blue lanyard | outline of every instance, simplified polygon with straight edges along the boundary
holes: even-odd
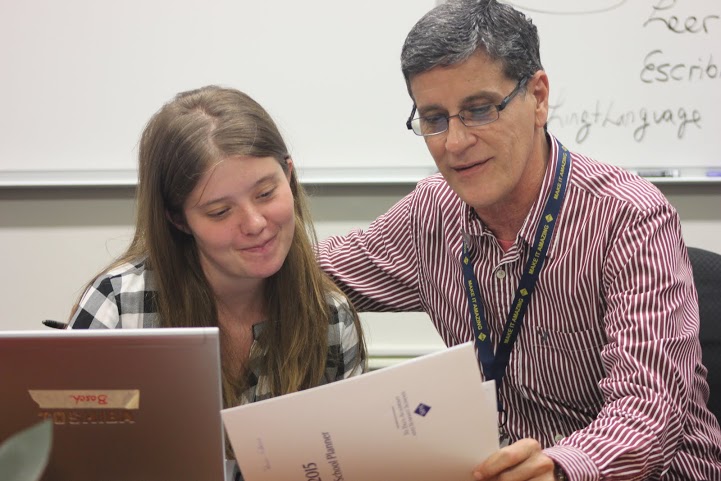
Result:
[[[535,234],[534,250],[527,260],[523,273],[515,294],[497,350],[494,356],[491,335],[482,304],[479,300],[480,294],[479,284],[469,254],[467,240],[464,236],[462,262],[464,280],[474,332],[477,356],[486,380],[496,380],[496,389],[499,393],[510,357],[513,345],[521,329],[523,318],[529,304],[541,269],[544,263],[555,225],[555,221],[560,211],[566,191],[568,172],[571,162],[570,154],[566,148],[559,143],[556,171],[555,173],[556,181],[547,200],[540,223]],[[499,395],[498,400],[499,412],[503,412]]]

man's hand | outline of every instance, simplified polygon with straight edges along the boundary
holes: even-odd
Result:
[[[473,474],[476,480],[491,481],[520,481],[524,480],[543,481],[555,481],[554,472],[555,465],[553,460],[544,454],[539,443],[533,439],[523,439],[501,449],[489,457],[474,469]]]

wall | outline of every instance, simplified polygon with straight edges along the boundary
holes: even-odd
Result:
[[[39,323],[44,319],[64,319],[85,283],[113,257],[122,251],[130,239],[134,217],[134,190],[130,188],[77,189],[59,188],[33,189],[8,188],[0,190],[0,250],[3,254],[4,267],[0,275],[0,303],[3,307],[0,329],[30,329],[45,328]],[[355,227],[364,227],[413,187],[409,184],[378,186],[311,186],[312,208],[319,237],[344,233]],[[686,244],[721,252],[721,184],[662,184],[661,189],[680,213]],[[408,314],[366,314],[362,316],[367,332],[371,352],[376,356],[421,354],[441,347],[442,343],[424,313]]]

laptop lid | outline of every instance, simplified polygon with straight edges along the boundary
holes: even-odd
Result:
[[[53,420],[53,439],[49,462],[42,481],[150,480],[219,480],[224,480],[224,443],[220,412],[222,405],[220,374],[219,335],[217,328],[168,328],[158,329],[0,331],[0,442],[47,417]]]

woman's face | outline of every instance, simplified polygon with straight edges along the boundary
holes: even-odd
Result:
[[[280,269],[289,251],[294,235],[294,201],[289,182],[293,161],[288,161],[288,173],[284,172],[278,161],[271,157],[261,157],[238,156],[228,158],[214,165],[201,178],[183,205],[185,225],[180,227],[195,238],[202,268],[212,288],[217,291],[227,286],[235,288],[252,287],[274,274]]]

